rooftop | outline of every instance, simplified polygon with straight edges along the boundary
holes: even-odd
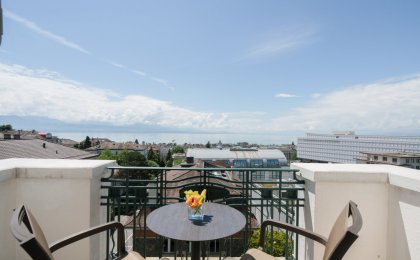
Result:
[[[219,149],[197,148],[189,148],[187,151],[187,157],[192,157],[202,159],[245,159],[249,158],[254,159],[282,159],[286,160],[286,158],[282,151],[278,149],[233,149],[235,150],[229,149]]]
[[[0,159],[17,158],[27,158],[60,159],[86,159],[95,157],[97,155],[85,151],[68,147],[62,145],[49,142],[37,139],[33,139],[29,140],[0,140]]]

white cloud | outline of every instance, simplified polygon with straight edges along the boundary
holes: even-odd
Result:
[[[266,40],[259,44],[255,47],[247,51],[245,55],[243,55],[242,59],[250,59],[276,55],[296,49],[314,41],[314,37],[318,31],[312,26],[307,26],[305,27],[293,27],[281,30],[277,32],[273,35],[270,35],[270,39]]]
[[[146,76],[146,73],[142,71],[138,70],[132,70],[132,72],[138,75],[142,76]]]
[[[4,16],[16,22],[17,22],[31,30],[39,34],[60,44],[64,46],[78,51],[86,54],[90,54],[90,52],[77,44],[73,42],[68,40],[61,36],[48,31],[42,28],[35,23],[24,18],[7,10],[4,11]]]
[[[210,113],[197,112],[173,105],[167,102],[140,95],[132,95],[115,98],[116,94],[108,91],[90,88],[74,81],[64,80],[54,73],[43,70],[33,70],[17,65],[10,65],[0,64],[0,115],[33,116],[42,116],[66,122],[102,122],[117,125],[127,125],[139,123],[150,124],[169,127],[182,127],[196,129],[202,128],[207,129],[219,129],[227,127],[226,117]]]
[[[315,99],[316,99],[322,96],[322,94],[320,93],[314,93],[310,96]]]
[[[120,68],[125,68],[125,66],[120,63],[111,61],[107,61],[109,64],[115,67]]]
[[[17,65],[6,65],[0,63],[0,116],[14,115],[19,116],[42,116],[66,122],[100,122],[117,125],[127,125],[139,123],[171,127],[183,127],[189,129],[216,130],[231,130],[236,132],[253,133],[261,134],[270,132],[291,131],[312,131],[353,130],[357,131],[366,130],[381,131],[386,130],[395,132],[407,130],[420,129],[420,75],[400,80],[391,80],[362,85],[352,86],[328,93],[324,93],[315,99],[308,99],[307,103],[302,106],[293,109],[281,116],[273,119],[271,114],[264,112],[208,113],[180,107],[164,101],[140,95],[134,95],[122,96],[112,91],[100,89],[94,89],[80,83],[65,79],[57,73],[44,69],[36,70]]]
[[[168,82],[167,80],[155,77],[150,77],[151,79],[165,86],[168,86]]]
[[[283,93],[279,93],[274,96],[277,98],[290,98],[297,97],[297,96],[293,94]]]
[[[302,107],[296,108],[289,113],[273,120],[272,127],[278,130],[314,130],[325,131],[341,129],[348,130],[400,131],[409,130],[420,129],[420,75],[400,80],[390,80],[369,84],[353,86],[321,95],[317,95],[315,100],[310,101]]]

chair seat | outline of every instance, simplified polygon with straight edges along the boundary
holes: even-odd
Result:
[[[252,248],[251,247],[241,258],[241,260],[278,260],[278,258],[272,256],[258,249]]]
[[[123,258],[121,259],[126,260],[144,260],[144,258],[138,253],[134,251],[130,251],[127,256],[126,256]]]

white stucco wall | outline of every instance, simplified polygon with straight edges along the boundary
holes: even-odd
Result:
[[[305,224],[306,228],[327,237],[336,218],[344,206],[349,200],[353,200],[358,206],[363,218],[363,226],[356,241],[347,253],[343,259],[420,259],[420,232],[418,226],[420,215],[420,171],[395,166],[383,165],[328,164],[312,164],[296,163],[291,167],[300,170],[299,174],[306,182],[304,215],[301,215],[300,223]],[[322,259],[324,247],[316,243],[301,238],[299,248],[300,256],[305,256],[304,259]]]
[[[16,184],[15,180],[16,172],[14,168],[5,167],[0,164],[0,259],[15,259],[15,251],[10,249],[15,249],[16,242],[10,238],[9,226],[10,220],[11,211],[15,206],[14,200],[14,196],[16,188],[15,186]]]
[[[18,204],[23,203],[29,208],[40,224],[49,243],[56,241],[74,233],[99,224],[104,223],[104,217],[100,205],[100,178],[107,173],[106,167],[116,164],[112,161],[90,160],[56,160],[34,159],[9,159],[0,161],[0,196],[0,223],[0,250],[0,259],[30,259],[20,247],[9,231],[9,222],[12,211]],[[100,250],[100,240],[98,236],[94,236],[57,251],[54,255],[57,259],[104,259],[104,250]]]

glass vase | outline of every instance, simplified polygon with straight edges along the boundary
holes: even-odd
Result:
[[[203,205],[200,206],[195,208],[189,207],[188,208],[188,219],[191,220],[196,220],[201,221],[205,218],[204,217]]]

